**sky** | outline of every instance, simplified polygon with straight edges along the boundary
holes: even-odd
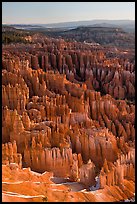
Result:
[[[114,20],[135,20],[135,2],[2,2],[2,23],[11,24],[46,24],[50,23],[69,22],[74,21],[93,20],[97,19]]]

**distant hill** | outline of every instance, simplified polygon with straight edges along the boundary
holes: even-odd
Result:
[[[2,42],[3,44],[16,43],[25,43],[29,42],[24,38],[32,33],[29,32],[29,31],[17,29],[11,26],[3,25],[2,28]]]
[[[47,24],[43,24],[43,26],[48,27],[56,28],[61,27],[71,27],[86,26],[92,26],[96,24],[98,24],[98,26],[105,26],[107,25],[108,27],[112,27],[112,25],[116,27],[120,27],[124,29],[124,28],[127,29],[135,30],[135,21],[133,20],[92,20],[90,21],[81,21],[69,22],[61,23]]]
[[[72,22],[53,24],[28,25],[20,24],[9,25],[9,29],[15,28],[20,30],[43,33],[44,34],[50,37],[57,37],[57,38],[61,37],[72,41],[75,40],[81,42],[92,43],[96,43],[101,45],[105,45],[121,47],[126,48],[134,48],[135,46],[135,24],[134,26],[135,21],[123,20],[117,20],[113,21],[109,20],[105,21],[101,20],[96,20],[92,21],[86,21]],[[86,24],[83,26],[77,26],[81,24]],[[91,25],[86,25],[89,24]],[[5,25],[4,28],[5,30]]]
[[[67,30],[63,31],[48,31],[42,32],[45,34],[49,36],[56,37],[61,37],[70,40],[75,40],[80,42],[91,43],[96,43],[101,45],[114,46],[125,48],[134,48],[135,46],[135,36],[133,33],[129,33],[125,32],[122,28],[116,27],[102,27],[95,25],[94,27],[92,26],[81,26],[74,29]]]
[[[32,30],[36,29],[53,28],[62,28],[68,29],[75,28],[81,26],[95,26],[95,25],[104,27],[119,27],[128,32],[135,32],[135,20],[91,20],[87,21],[81,21],[65,22],[61,23],[43,24],[15,24],[9,25],[15,27],[15,28],[26,29]]]
[[[3,25],[2,28],[2,32],[11,31],[17,31],[15,30],[17,29],[12,26]]]

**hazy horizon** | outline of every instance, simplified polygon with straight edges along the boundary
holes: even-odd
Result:
[[[66,21],[62,22],[48,23],[1,23],[4,24],[10,25],[14,24],[12,25],[17,24],[22,24],[27,25],[32,24],[30,25],[42,24],[40,25],[47,24],[56,24],[67,23],[71,23],[75,22],[73,23],[78,22],[93,21],[112,21],[110,20],[115,21],[134,21],[136,20],[126,19],[94,19],[90,20],[83,20],[77,21],[79,20],[73,21]]]
[[[101,20],[135,20],[135,2],[2,2],[2,24],[50,24],[70,22],[84,21]]]

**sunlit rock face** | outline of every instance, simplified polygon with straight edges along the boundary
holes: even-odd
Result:
[[[102,201],[121,201],[132,198],[135,192],[134,181],[135,183],[135,107],[134,103],[135,91],[135,76],[134,61],[131,57],[129,52],[126,59],[122,51],[115,53],[115,57],[109,56],[110,50],[100,46],[96,48],[79,42],[67,42],[62,39],[47,38],[43,36],[35,35],[31,37],[31,44],[14,44],[3,46],[2,61],[2,133],[3,195],[3,201],[17,201],[17,197],[22,201],[30,202],[41,201],[87,201],[95,202]],[[17,195],[9,195],[12,190]],[[14,190],[13,185],[17,185]],[[56,183],[57,179],[60,185]]]
[[[17,148],[16,141],[12,142],[14,143],[9,142],[4,144],[2,144],[2,164],[6,164],[5,165],[14,163],[18,164],[21,169],[22,165],[22,155],[18,153],[17,152]]]
[[[115,161],[114,164],[111,163],[106,160],[105,161],[100,173],[100,187],[103,188],[105,187],[105,185],[111,186],[116,185],[122,185],[124,180],[124,179],[128,179],[134,181],[135,177],[135,166],[134,162],[135,152],[131,150],[131,151],[127,152],[129,153],[125,155],[124,154],[120,156],[120,158]]]

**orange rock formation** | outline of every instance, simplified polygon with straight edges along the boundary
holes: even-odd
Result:
[[[110,57],[105,48],[101,47],[95,49],[84,44],[76,42],[66,42],[62,39],[55,39],[37,35],[33,35],[31,44],[14,44],[3,46],[2,69],[2,147],[3,179],[3,201],[16,201],[18,196],[20,201],[41,201],[45,199],[52,201],[118,201],[130,198],[134,195],[135,190],[134,186],[135,176],[135,158],[134,153],[135,145],[135,107],[134,103],[135,91],[135,75],[134,62],[129,58],[122,60],[117,53],[117,57]],[[90,187],[96,184],[95,177],[99,175],[100,183],[99,189],[94,192],[87,191]],[[62,179],[68,179],[65,185],[62,183],[60,187],[51,181],[51,177]],[[21,181],[21,183],[14,184],[8,183],[6,179],[10,179],[10,174],[14,182]],[[8,191],[12,191],[18,193],[10,197]],[[18,195],[22,193],[31,197],[22,197]],[[40,182],[39,188],[34,181]],[[40,173],[38,177],[32,171]],[[17,174],[15,179],[12,175]],[[43,183],[48,181],[48,185]],[[29,177],[31,178],[27,184]],[[74,181],[74,189],[72,186]]]

